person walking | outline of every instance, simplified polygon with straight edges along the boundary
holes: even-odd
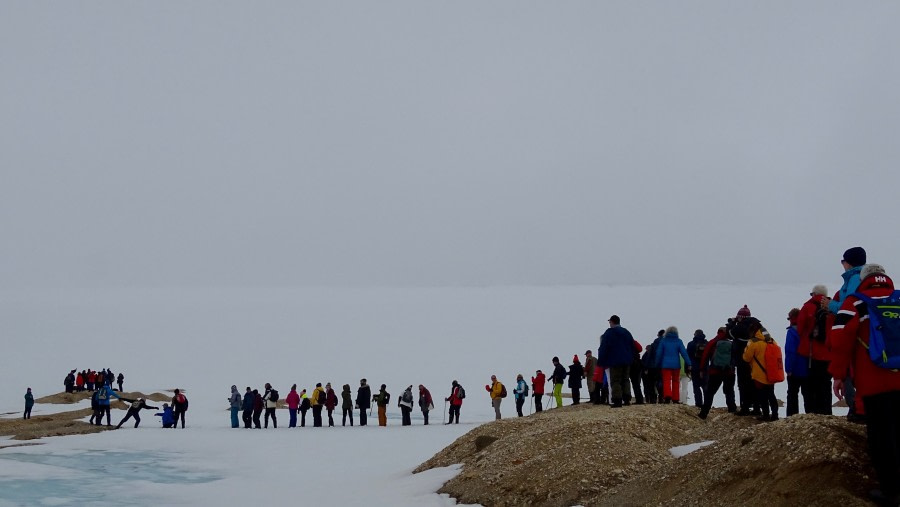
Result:
[[[543,410],[542,405],[543,397],[545,393],[545,388],[546,378],[541,370],[536,370],[535,376],[531,378],[533,394],[536,412],[542,412]]]
[[[514,395],[517,413],[518,417],[523,417],[523,408],[525,400],[528,395],[528,386],[522,374],[518,374],[516,387],[514,390]],[[582,379],[579,376],[579,381]]]
[[[678,331],[675,326],[671,326],[666,329],[666,333],[660,341],[655,352],[656,367],[662,369],[664,403],[680,403],[680,376],[682,364],[680,359],[684,359],[685,368],[693,367],[684,345],[678,335]]]
[[[360,386],[357,391],[357,396],[355,402],[356,407],[359,411],[359,426],[367,426],[367,412],[371,406],[370,401],[372,398],[371,389],[365,378],[360,380]]]
[[[502,383],[498,381],[496,376],[492,374],[491,379],[492,383],[490,386],[486,385],[485,389],[489,392],[491,400],[495,413],[495,420],[500,420],[501,418],[500,406],[505,393],[505,388]]]
[[[297,385],[293,384],[288,395],[286,396],[285,401],[289,411],[289,428],[295,428],[297,425],[297,414],[300,404],[300,396],[297,390]]]
[[[326,383],[325,390],[325,407],[327,414],[329,427],[334,427],[333,412],[338,403],[338,399],[336,394],[333,389],[330,383]]]
[[[322,427],[322,410],[325,405],[326,395],[321,383],[317,383],[310,400],[313,413],[313,427]]]
[[[398,406],[401,410],[402,422],[403,427],[411,425],[411,419],[410,417],[413,405],[412,385],[410,385],[404,391],[398,399]]]
[[[275,414],[275,409],[278,408],[278,390],[273,388],[271,383],[266,382],[266,391],[263,395],[263,400],[266,405],[266,414],[263,419],[266,423],[262,427],[269,428],[269,419],[272,418],[272,428],[278,429],[278,419]]]
[[[464,390],[457,380],[452,380],[450,397],[444,399],[450,403],[449,414],[449,418],[446,424],[450,424],[454,422],[454,415],[455,417],[455,421],[458,425],[461,407],[465,395]]]
[[[23,415],[23,419],[31,419],[31,414],[32,408],[34,404],[34,399],[31,388],[29,386],[24,396],[25,402],[25,409]]]
[[[706,419],[711,409],[714,397],[721,385],[726,398],[726,403],[729,413],[733,413],[737,410],[734,391],[735,379],[732,350],[733,342],[725,327],[720,327],[715,338],[709,343],[705,349],[699,365],[695,365],[703,378],[705,387],[703,407],[698,415],[701,419]]]
[[[374,395],[372,401],[376,403],[378,411],[378,425],[383,427],[387,425],[386,409],[390,400],[390,394],[386,390],[386,384],[382,384],[378,394]]]
[[[231,428],[239,428],[239,421],[238,414],[241,409],[242,403],[242,399],[236,385],[231,385],[231,394],[228,400],[229,400],[231,416]]]
[[[139,411],[143,409],[149,409],[158,410],[158,407],[148,406],[143,398],[138,398],[135,400],[124,398],[119,398],[123,401],[131,403],[131,406],[128,410],[124,418],[120,421],[116,427],[118,429],[129,419],[133,417],[135,421],[134,427],[137,428],[140,423]]]
[[[554,370],[551,379],[553,386],[553,395],[556,401],[557,408],[562,408],[562,391],[563,383],[567,374],[565,369],[561,364],[558,357],[554,356],[551,363],[554,365]]]
[[[694,333],[693,338],[686,348],[688,355],[691,359],[692,364],[699,365],[702,359],[706,346],[708,346],[708,341],[704,333],[701,329],[697,329]],[[703,399],[705,387],[700,368],[696,367],[690,369],[689,375],[693,389],[695,407],[702,408],[704,403]]]
[[[601,337],[597,358],[597,363],[608,370],[611,395],[611,407],[618,408],[630,403],[631,393],[629,370],[634,358],[635,349],[634,340],[630,332],[620,325],[620,317],[613,314],[608,320],[609,327]]]
[[[578,356],[576,354],[573,358],[573,363],[570,365],[568,373],[568,386],[571,390],[572,404],[576,405],[580,404],[580,390],[582,386],[582,379],[584,375],[584,369],[579,360]]]
[[[250,429],[252,425],[253,419],[254,404],[256,397],[256,393],[253,392],[249,386],[248,386],[244,395],[242,403],[242,418],[245,429]]]
[[[188,408],[189,403],[185,395],[177,387],[174,391],[174,395],[171,401],[173,409],[174,421],[172,428],[177,428],[177,424],[180,418],[182,430],[185,428],[185,414]]]
[[[419,395],[418,404],[423,415],[424,425],[428,425],[429,421],[429,412],[434,409],[434,405],[432,396],[429,390],[420,384],[418,387],[419,389]]]
[[[353,425],[353,403],[351,389],[349,384],[345,384],[342,389],[342,426],[346,426],[347,420],[349,418],[351,428]]]

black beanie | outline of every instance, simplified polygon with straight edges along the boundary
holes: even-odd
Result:
[[[843,260],[849,264],[854,267],[862,266],[866,264],[866,254],[865,250],[861,247],[852,247],[844,252],[843,256]]]

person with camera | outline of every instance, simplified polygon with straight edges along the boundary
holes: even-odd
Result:
[[[390,394],[386,390],[386,384],[382,384],[379,393],[373,396],[372,400],[376,403],[378,410],[378,418],[379,426],[386,426],[387,424],[386,409],[390,400]]]

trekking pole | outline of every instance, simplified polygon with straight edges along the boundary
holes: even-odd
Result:
[[[532,413],[532,409],[534,398],[534,396],[532,395],[529,400],[529,415],[533,414]]]
[[[443,424],[446,424],[447,410],[447,400],[445,400],[445,406],[443,416]]]

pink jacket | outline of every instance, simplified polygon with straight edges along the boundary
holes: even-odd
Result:
[[[291,390],[287,396],[285,401],[289,409],[293,410],[297,410],[299,406],[300,402],[300,397],[296,390]]]

